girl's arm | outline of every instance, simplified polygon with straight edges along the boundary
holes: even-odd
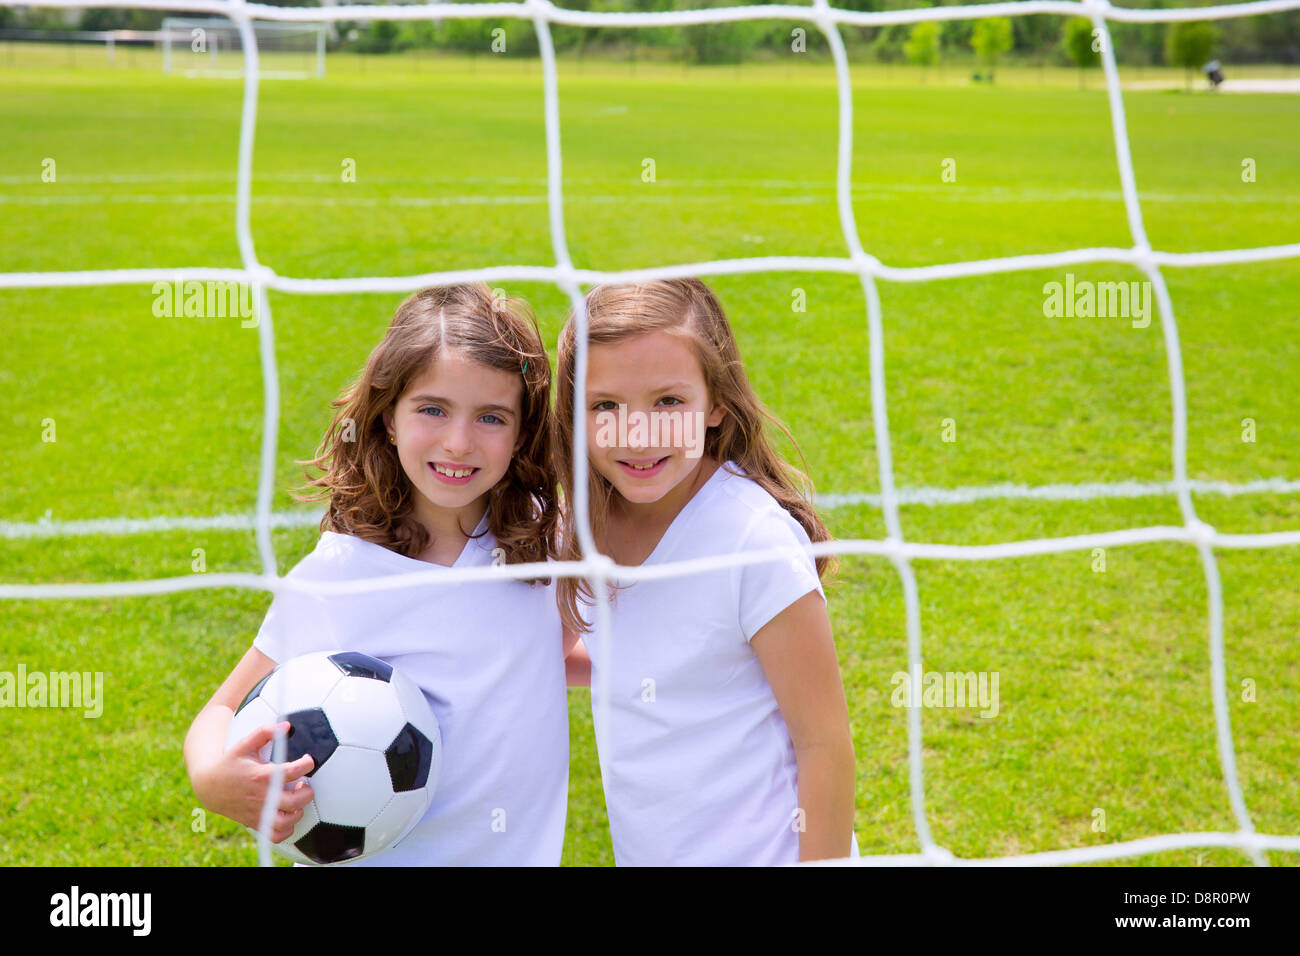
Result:
[[[750,642],[763,668],[791,736],[798,765],[798,792],[803,828],[799,835],[800,861],[850,856],[854,821],[855,759],[849,728],[847,705],[825,602],[820,594],[812,590],[783,610],[755,633]]]
[[[257,829],[273,764],[260,762],[258,751],[273,738],[273,725],[267,723],[226,751],[225,740],[233,714],[251,688],[275,667],[275,662],[255,648],[251,648],[193,721],[184,743],[184,759],[195,794],[207,809]],[[302,814],[302,809],[314,796],[308,780],[292,784],[312,769],[312,757],[305,755],[297,761],[283,764],[285,784],[295,787],[283,794],[273,821],[272,842],[279,842],[291,834]]]
[[[579,634],[564,626],[563,631],[563,646],[565,657],[566,683],[567,687],[590,687],[591,661]]]

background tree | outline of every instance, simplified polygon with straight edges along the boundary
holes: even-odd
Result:
[[[360,36],[355,45],[355,49],[359,52],[368,53],[387,53],[393,51],[399,32],[399,22],[390,20],[376,20],[371,22],[369,26]]]
[[[889,24],[875,29],[875,33],[870,40],[869,47],[873,58],[879,62],[897,62],[903,59],[903,46],[906,41],[908,26],[903,24]]]
[[[1210,22],[1179,22],[1170,25],[1166,35],[1165,48],[1165,62],[1172,66],[1184,66],[1187,86],[1190,91],[1193,71],[1206,63],[1209,59],[1219,35],[1217,28]]]
[[[989,80],[993,79],[993,70],[1000,55],[1010,49],[1012,44],[1012,24],[1005,18],[998,17],[983,19],[976,21],[971,37],[971,46],[980,61],[989,67]]]
[[[117,8],[87,8],[81,12],[77,28],[84,31],[103,31],[123,29],[156,30],[160,28],[163,19],[168,15],[170,11],[136,10]]]
[[[1096,66],[1100,63],[1100,54],[1094,51],[1093,22],[1085,18],[1074,18],[1069,21],[1066,27],[1063,42],[1067,54],[1079,69],[1079,87],[1083,89],[1085,69]]]
[[[934,21],[922,21],[913,25],[904,47],[906,58],[913,64],[923,66],[932,66],[938,61],[940,53],[940,35],[939,24]]]
[[[750,55],[767,28],[762,22],[750,19],[730,22],[684,26],[680,28],[682,41],[690,61],[701,64],[740,63]],[[737,0],[723,0],[708,5],[716,7],[741,5]],[[683,3],[680,9],[700,9],[696,3]]]

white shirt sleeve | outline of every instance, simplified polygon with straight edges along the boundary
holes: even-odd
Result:
[[[276,595],[253,642],[253,646],[278,664],[293,657],[318,651],[332,651],[343,650],[337,644],[329,608],[330,597],[285,591]],[[292,570],[287,577],[298,577]]]
[[[826,599],[812,557],[801,549],[810,542],[806,532],[788,513],[782,510],[763,513],[758,516],[741,542],[738,552],[761,551],[770,548],[797,548],[801,553],[786,560],[767,561],[738,567],[733,578],[736,583],[740,627],[747,641],[778,614],[814,589]]]

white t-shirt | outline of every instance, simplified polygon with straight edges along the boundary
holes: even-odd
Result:
[[[286,592],[276,596],[253,645],[277,663],[301,654],[325,650],[359,651],[394,665],[422,688],[439,724],[444,755],[432,802],[422,819],[398,845],[367,859],[339,866],[448,865],[559,865],[563,844],[568,787],[568,715],[562,637],[553,578],[550,587],[513,581],[437,584],[357,595],[317,597]],[[439,567],[351,535],[324,531],[315,549],[286,576],[293,580],[331,581],[424,571]],[[485,515],[476,530],[453,567],[491,566],[496,545]]]
[[[583,635],[592,663],[592,706],[614,852],[618,865],[768,865],[798,862],[797,765],[791,737],[750,639],[777,614],[814,589],[825,599],[812,559],[802,552],[795,558],[640,582],[617,592],[610,615],[612,641],[594,632]],[[749,479],[730,474],[742,470],[729,461],[717,469],[679,513],[643,566],[778,547],[797,547],[809,544],[807,532],[768,492]],[[606,676],[610,685],[609,726],[604,725],[601,687]],[[595,608],[580,606],[588,623],[595,619]]]

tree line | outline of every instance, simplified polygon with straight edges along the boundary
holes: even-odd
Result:
[[[1080,32],[1087,25],[1089,46],[1096,46],[1090,23],[1047,14],[1019,17],[893,25],[875,28],[841,25],[840,30],[851,58],[880,62],[957,63],[1008,61],[1046,65],[1087,65]],[[664,28],[592,28],[551,25],[556,50],[580,55],[647,55],[705,64],[722,64],[790,55],[829,56],[825,38],[814,24],[781,20],[754,21]],[[1212,56],[1229,63],[1300,63],[1300,10],[1265,16],[1185,24],[1108,24],[1119,63],[1133,65],[1185,65],[1190,52]],[[530,20],[383,21],[340,23],[330,49],[382,53],[424,48],[471,52],[501,51],[528,56],[537,54],[537,38]],[[79,22],[69,23],[58,9],[0,7],[0,27],[97,30],[112,29],[157,29],[166,12],[107,8],[82,10]],[[735,0],[556,0],[569,9],[610,12],[659,11],[740,4]],[[875,11],[927,5],[924,0],[832,0],[832,6],[850,10]],[[1127,0],[1127,7],[1189,6],[1189,0]],[[269,0],[288,7],[317,5],[307,0]],[[747,0],[748,5],[764,5],[764,0]]]

